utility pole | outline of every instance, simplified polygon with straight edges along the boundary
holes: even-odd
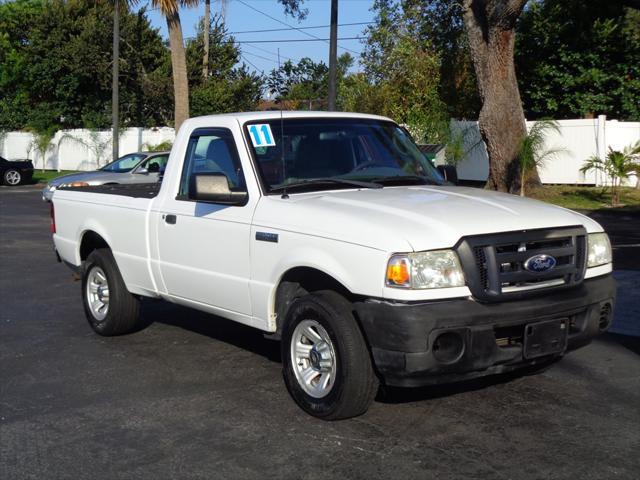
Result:
[[[112,160],[116,160],[119,156],[119,6],[120,0],[114,0],[114,15],[113,38],[113,54],[112,77],[112,156],[113,156]]]
[[[336,96],[337,90],[336,86],[337,66],[337,37],[338,15],[338,0],[331,0],[330,34],[329,63],[329,73],[328,96],[328,111],[336,111]]]

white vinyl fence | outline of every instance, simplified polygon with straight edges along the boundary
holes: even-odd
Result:
[[[0,156],[9,159],[31,159],[36,169],[55,170],[94,170],[110,162],[112,158],[112,136],[110,131],[98,131],[83,129],[57,131],[43,158],[35,145],[35,139],[33,133],[23,132],[8,132],[3,135],[0,145]],[[173,141],[175,136],[173,128],[164,127],[156,129],[130,128],[122,130],[120,137],[120,155],[148,149],[165,141]]]
[[[580,168],[589,157],[597,155],[604,159],[609,147],[620,150],[640,139],[640,122],[622,122],[607,119],[603,114],[595,119],[559,120],[560,133],[550,132],[546,148],[557,148],[562,150],[558,155],[549,159],[540,172],[541,182],[549,184],[566,184],[603,185],[610,181],[598,172],[581,173]],[[76,130],[58,131],[43,159],[35,146],[33,134],[22,132],[7,132],[0,139],[0,155],[9,159],[29,158],[33,160],[35,167],[51,170],[93,170],[111,161],[111,131]],[[477,122],[452,121],[452,128],[464,132],[465,144],[465,158],[457,166],[459,179],[466,180],[486,181],[489,170],[487,151],[479,133]],[[156,129],[131,128],[122,131],[120,138],[120,155],[142,150],[168,140],[173,141],[175,133],[172,128],[165,127]],[[636,185],[636,179],[632,176],[627,185]],[[529,129],[535,122],[527,122]]]
[[[599,172],[580,173],[580,169],[589,157],[596,155],[604,159],[609,147],[619,150],[640,140],[640,122],[620,122],[616,120],[607,120],[605,115],[593,119],[559,120],[559,133],[550,132],[546,140],[545,149],[561,149],[557,155],[549,159],[539,173],[542,182],[548,184],[561,184],[604,185],[611,181]],[[452,121],[452,129],[464,132],[465,158],[457,165],[458,177],[463,180],[485,181],[488,177],[489,169],[488,157],[485,145],[480,136],[477,122],[460,122]],[[636,184],[636,178],[632,176],[626,184],[632,186]],[[526,126],[530,128],[536,122],[528,121]]]

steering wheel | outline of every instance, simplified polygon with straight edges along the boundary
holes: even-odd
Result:
[[[386,167],[386,165],[380,163],[375,161],[367,161],[355,167],[351,172],[351,173],[361,171],[369,168],[378,167]]]

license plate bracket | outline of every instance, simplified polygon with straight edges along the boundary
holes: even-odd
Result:
[[[525,326],[524,343],[524,359],[531,359],[562,352],[566,349],[568,336],[568,328],[569,322],[567,318],[561,318],[532,323]]]

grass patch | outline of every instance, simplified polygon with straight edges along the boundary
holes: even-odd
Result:
[[[611,196],[610,189],[604,189],[601,187],[590,187],[558,185],[546,185],[531,192],[530,197],[567,208],[574,209],[594,210],[606,208],[613,209],[619,209],[623,208],[632,209],[640,209],[640,189],[625,187],[620,189],[620,201],[621,205],[617,207],[611,207]]]
[[[46,184],[51,180],[60,176],[73,173],[77,173],[77,171],[73,171],[63,170],[59,172],[54,170],[46,170],[44,171],[35,169],[33,175],[33,183]]]

